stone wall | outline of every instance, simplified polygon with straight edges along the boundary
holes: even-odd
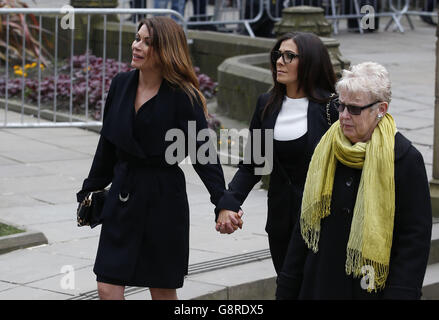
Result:
[[[229,58],[224,61],[218,68],[218,77],[219,87],[217,97],[218,108],[232,118],[245,121],[250,122],[256,103],[257,99],[260,94],[268,91],[272,85],[272,76],[270,70],[259,66],[269,59],[268,53],[258,53],[260,54],[245,55]]]
[[[200,67],[203,73],[205,73],[216,80],[218,79],[217,70],[218,66],[226,59],[232,57],[256,53],[266,53],[270,51],[275,42],[275,39],[259,38],[251,38],[247,36],[205,31],[188,30],[187,37],[191,40],[191,54],[195,65]]]

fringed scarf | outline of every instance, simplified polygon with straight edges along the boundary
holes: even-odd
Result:
[[[321,219],[330,215],[330,208],[334,178],[337,160],[350,168],[363,169],[356,199],[347,250],[345,269],[347,275],[352,275],[357,278],[364,276],[364,271],[373,268],[373,277],[368,278],[374,282],[368,286],[368,291],[383,289],[388,275],[390,255],[392,243],[395,206],[394,161],[394,140],[396,129],[394,121],[391,115],[387,113],[374,130],[371,139],[365,143],[360,142],[352,145],[343,133],[339,121],[333,124],[317,145],[310,164],[304,189],[300,222],[302,236],[307,245],[314,253],[318,251]]]

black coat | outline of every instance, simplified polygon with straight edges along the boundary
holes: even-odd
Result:
[[[369,293],[361,288],[361,279],[346,275],[345,270],[346,252],[353,212],[362,170],[349,168],[338,162],[334,181],[331,205],[331,215],[321,220],[321,232],[319,242],[319,251],[315,254],[308,249],[301,235],[299,222],[295,227],[283,269],[278,278],[278,286],[276,294],[278,299],[419,299],[428,260],[431,239],[432,215],[429,188],[423,158],[417,149],[401,133],[395,135],[395,212],[393,238],[388,276],[384,290]]]
[[[289,241],[297,216],[302,197],[304,184],[309,163],[315,148],[322,137],[329,127],[327,117],[326,104],[321,104],[310,101],[308,106],[307,123],[308,130],[307,135],[307,143],[303,165],[296,168],[297,176],[290,176],[290,180],[283,174],[279,166],[279,162],[274,161],[273,165],[273,169],[270,175],[270,182],[268,190],[268,212],[266,225],[265,229],[269,236],[280,240]],[[249,193],[257,182],[261,180],[261,175],[254,175],[255,163],[253,162],[248,164],[240,163],[238,171],[234,176],[223,196],[219,202],[215,211],[218,215],[219,209],[225,209],[237,211],[245,200]],[[274,128],[280,108],[271,113],[266,113],[263,120],[261,116],[263,110],[269,98],[269,94],[265,93],[258,98],[257,105],[250,124],[250,138],[254,129],[261,129],[262,131]],[[338,120],[338,111],[334,108],[330,108],[330,117],[332,123]],[[277,157],[275,148],[273,158]],[[264,139],[261,146],[264,147]]]
[[[112,183],[103,211],[103,221],[94,272],[103,277],[119,280],[128,285],[132,285],[165,288],[177,288],[183,286],[183,278],[187,274],[189,249],[189,212],[184,175],[178,164],[170,165],[165,161],[165,150],[173,141],[165,141],[166,132],[170,129],[182,129],[188,144],[188,121],[196,121],[196,132],[207,127],[206,119],[199,101],[194,100],[194,106],[182,89],[174,88],[164,79],[157,95],[145,104],[135,113],[134,104],[138,85],[139,71],[135,70],[117,75],[112,81],[106,102],[103,125],[99,142],[88,178],[84,181],[82,190],[77,194],[78,202],[82,200],[86,192],[103,188]],[[193,166],[211,195],[211,201],[215,206],[223,194],[225,187],[223,172],[218,160],[215,164],[201,164],[192,159]],[[129,193],[129,200],[123,203],[119,198],[120,193],[124,197]],[[197,151],[203,142],[196,142]]]

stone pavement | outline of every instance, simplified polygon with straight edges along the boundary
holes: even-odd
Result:
[[[88,172],[98,140],[97,133],[75,128],[0,129],[0,219],[26,228],[44,232],[49,244],[31,248],[18,250],[0,256],[0,299],[96,299],[96,283],[92,269],[97,247],[100,228],[77,227],[75,219],[76,205],[75,196]],[[268,241],[264,229],[266,217],[266,191],[256,186],[244,204],[244,228],[231,235],[221,235],[214,230],[213,206],[209,201],[209,194],[190,165],[181,165],[186,176],[191,215],[190,244],[190,271],[183,288],[177,291],[181,299],[203,298],[232,299],[259,297],[273,298],[275,272],[268,254]],[[432,170],[433,117],[434,113],[435,28],[423,24],[414,16],[415,31],[407,29],[405,34],[390,31],[361,35],[341,31],[335,38],[341,42],[340,50],[353,64],[368,60],[380,62],[388,68],[393,84],[393,98],[390,109],[400,131],[408,137],[423,154],[429,179]],[[141,288],[128,288],[127,299],[151,299],[147,290]],[[243,128],[245,124],[220,116],[225,127]],[[231,180],[237,168],[223,165],[227,183]],[[437,265],[428,275],[429,283],[438,282],[439,277]],[[67,283],[65,271],[74,269],[74,282]],[[9,112],[8,117],[12,123],[19,120],[19,115]],[[0,124],[5,114],[0,111]]]

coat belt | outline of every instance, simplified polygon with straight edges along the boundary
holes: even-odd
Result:
[[[136,168],[154,167],[158,167],[162,168],[179,166],[176,164],[169,165],[164,159],[159,157],[141,158],[136,157],[120,150],[117,155],[123,172],[122,177],[121,186],[119,194],[119,200],[122,202],[127,202],[129,199],[131,189],[133,184],[133,180]]]

